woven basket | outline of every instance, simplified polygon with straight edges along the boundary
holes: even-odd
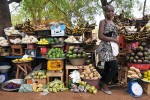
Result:
[[[70,58],[69,60],[72,65],[79,66],[86,64],[85,63],[86,58]]]
[[[99,89],[100,79],[83,79],[82,77],[83,81],[84,81],[88,83],[89,85],[94,86],[98,89]]]

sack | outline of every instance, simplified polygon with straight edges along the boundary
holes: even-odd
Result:
[[[117,56],[119,53],[119,48],[118,44],[114,42],[110,42],[112,48],[113,56]]]

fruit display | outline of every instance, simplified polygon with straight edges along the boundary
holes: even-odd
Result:
[[[7,40],[3,37],[0,37],[0,46],[8,46],[9,44]]]
[[[17,29],[16,31],[14,27],[7,27],[9,28],[5,28],[4,31],[7,36],[14,35],[21,35],[21,34]]]
[[[143,20],[150,20],[150,15],[144,15],[143,18]]]
[[[59,48],[51,48],[48,52],[46,56],[48,59],[55,58],[65,58],[65,54],[63,50]]]
[[[77,84],[73,84],[72,82],[71,87],[71,91],[78,93],[79,92],[89,92],[95,94],[99,91],[94,87],[96,86],[92,86],[83,81],[79,81],[79,83]]]
[[[40,41],[39,40],[37,44],[42,45],[46,45],[50,43],[44,38],[41,38]]]
[[[128,71],[127,77],[130,78],[141,78],[142,75],[141,74],[140,70],[134,67],[130,67]]]
[[[50,27],[43,24],[41,25],[37,25],[35,28],[35,30],[49,30],[50,28]]]
[[[150,32],[150,21],[146,24],[145,28],[146,27],[147,32]]]
[[[52,45],[63,45],[64,43],[64,39],[62,38],[46,38],[47,41]]]
[[[30,57],[27,58],[18,58],[11,61],[15,63],[28,62],[34,60]]]
[[[6,84],[5,88],[8,89],[16,89],[20,87],[22,85],[15,83],[11,82],[7,84]]]
[[[31,76],[35,79],[45,79],[46,77],[46,70],[40,70],[36,71],[33,71],[31,74]]]
[[[34,83],[32,84],[33,92],[43,92],[44,90],[44,86],[41,84]]]
[[[10,39],[10,42],[13,44],[19,44],[23,41],[19,38],[14,38],[16,39]]]
[[[139,63],[146,64],[150,63],[150,53],[149,48],[146,47],[146,43],[144,42],[140,42],[142,43],[138,46],[139,47],[134,50],[132,51],[134,52],[132,52],[126,56],[127,60],[128,61],[132,63]]]
[[[29,19],[23,24],[22,29],[22,31],[26,33],[30,33],[34,31],[35,29],[33,25],[32,25],[30,20]]]
[[[80,42],[73,36],[69,36],[68,38],[64,40],[66,43],[82,43]]]
[[[100,79],[101,77],[101,75],[100,75],[92,64],[90,64],[86,66],[85,65],[84,70],[82,70],[80,77],[83,79]]]
[[[67,88],[65,88],[64,83],[61,81],[57,79],[54,80],[54,81],[47,83],[47,86],[46,84],[45,89],[49,91],[50,92],[56,93],[59,92],[64,91],[69,89]]]
[[[28,44],[29,42],[29,44],[32,43],[37,43],[38,41],[39,40],[35,37],[33,36],[29,36],[27,35],[23,38],[22,39],[22,43]]]
[[[72,46],[70,46],[68,51],[67,54],[67,58],[86,58],[87,54],[86,56],[86,53],[83,48]]]
[[[150,82],[150,70],[146,70],[148,71],[144,71],[142,80],[148,82]]]

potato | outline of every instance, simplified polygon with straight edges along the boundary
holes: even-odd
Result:
[[[135,67],[130,67],[130,70],[135,71]]]
[[[130,70],[129,69],[128,74],[136,74],[136,72]]]
[[[131,78],[138,78],[140,77],[136,74],[133,74],[132,73]]]
[[[94,72],[97,70],[95,69],[91,70]]]
[[[85,72],[87,73],[91,73],[91,70],[87,67],[85,67]]]
[[[90,73],[89,76],[91,78],[93,78],[93,73]]]
[[[93,77],[93,79],[98,79],[98,77]]]
[[[135,71],[138,75],[140,72],[140,70],[139,69],[135,69]]]
[[[90,79],[90,77],[85,77],[86,79]]]
[[[85,76],[86,77],[90,76],[86,73]]]
[[[131,75],[127,75],[128,78],[131,78]]]
[[[84,77],[83,73],[82,75],[80,75],[81,78],[85,78]]]

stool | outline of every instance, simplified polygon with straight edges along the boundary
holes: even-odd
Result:
[[[23,46],[21,45],[11,45],[12,53],[13,56],[18,55],[20,56],[23,55]]]
[[[68,73],[69,75],[69,70],[80,70],[84,68],[84,66],[76,66],[70,65],[66,65],[66,87],[68,87],[68,78],[69,80],[68,75],[69,77]]]
[[[46,75],[47,77],[47,83],[51,81],[49,78],[52,77],[60,77],[62,82],[63,82],[63,72],[51,71],[47,71]]]
[[[31,64],[31,62],[24,62],[20,63],[15,63],[17,67],[16,78],[19,78],[19,72],[21,68],[21,71],[25,73],[26,77],[28,74],[27,70],[28,68],[31,72],[32,71]]]

